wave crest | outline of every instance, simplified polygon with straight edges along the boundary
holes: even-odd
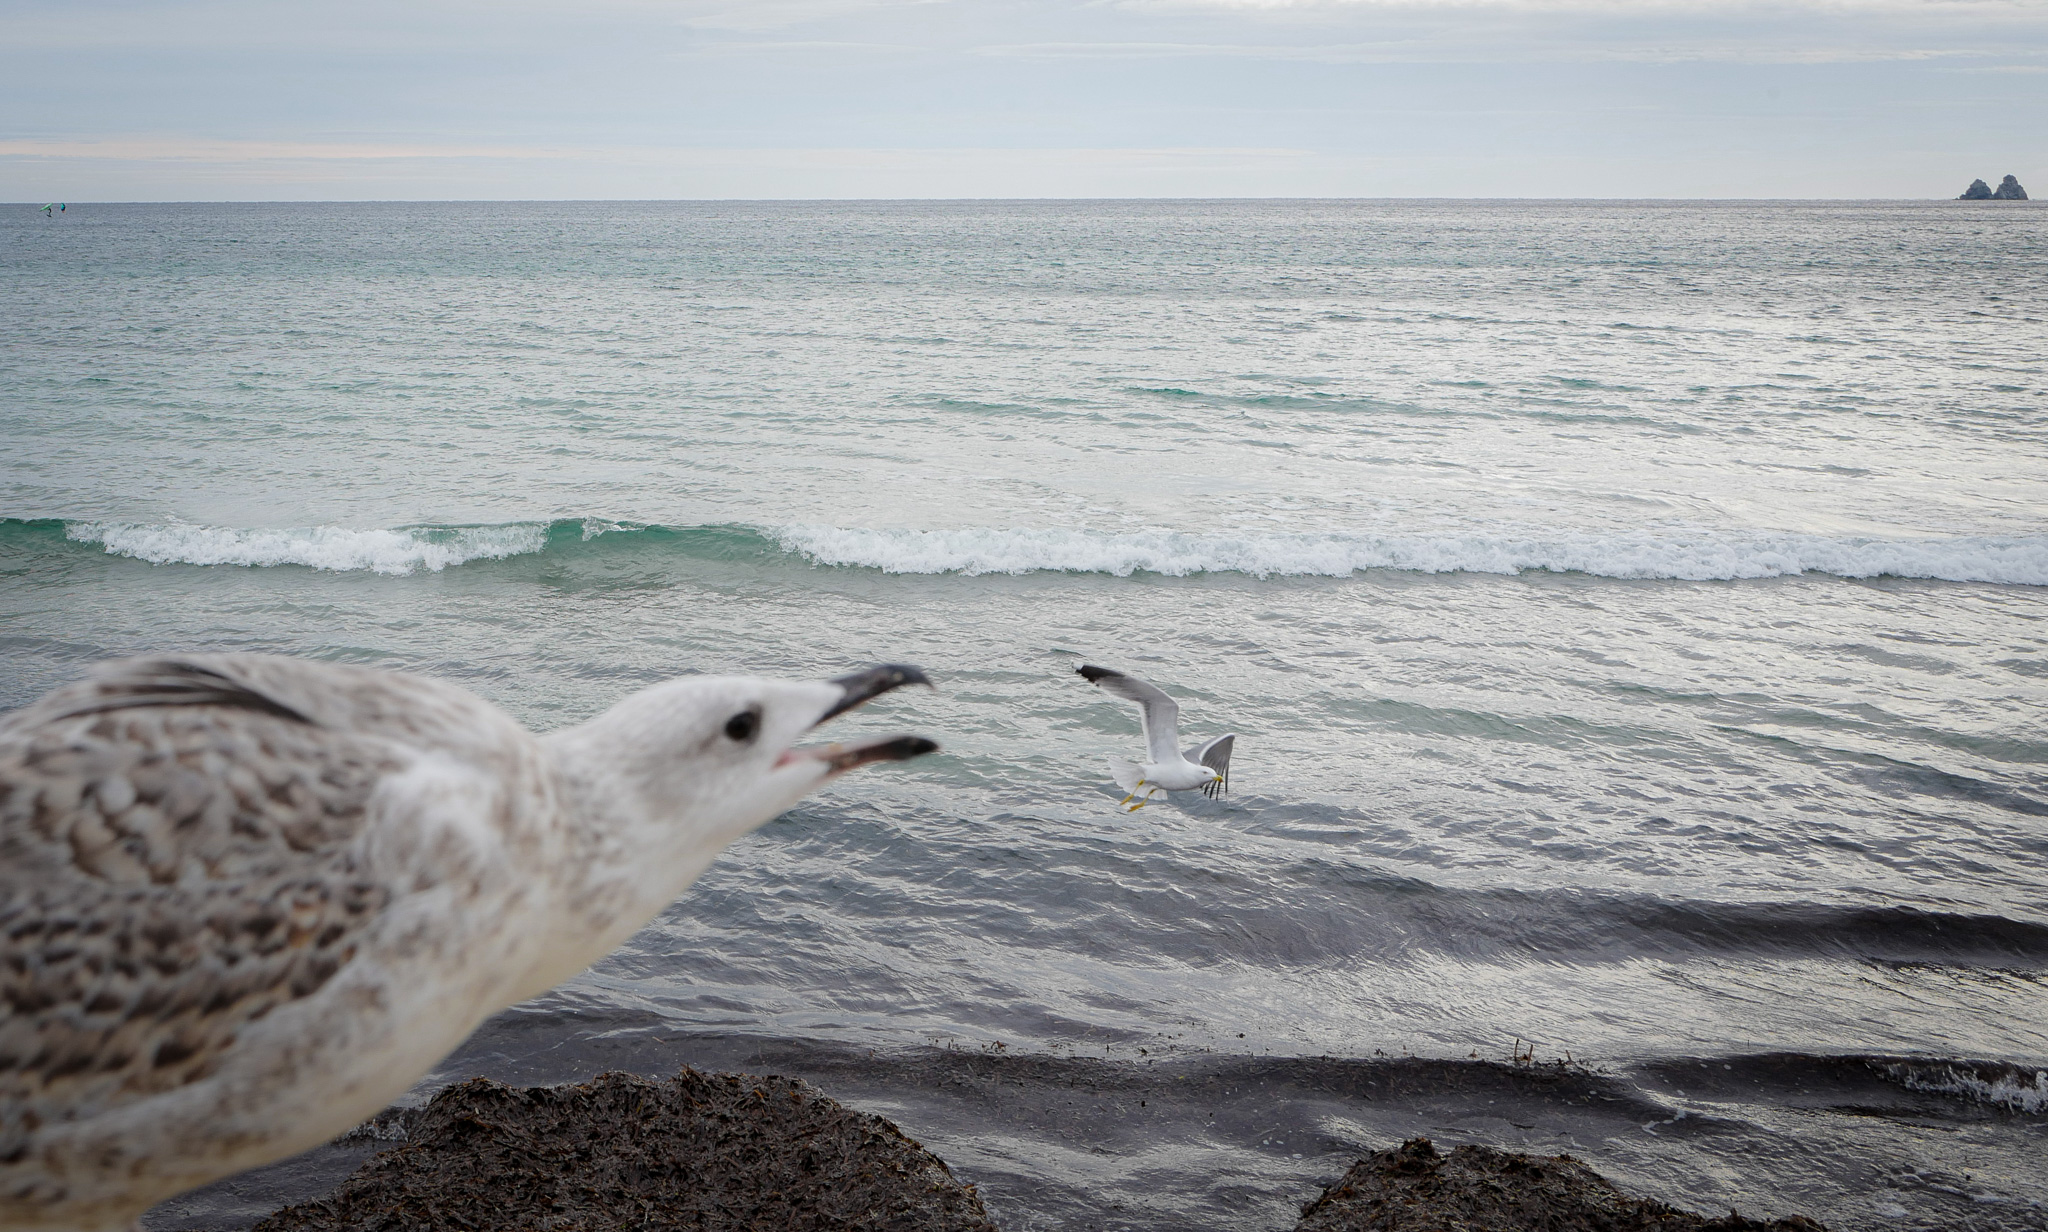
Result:
[[[729,524],[673,527],[587,518],[480,525],[418,525],[366,530],[329,526],[259,529],[180,524],[0,519],[7,538],[65,538],[157,564],[282,566],[401,575],[523,555],[571,556],[586,551],[640,551],[692,559],[798,563],[904,574],[1150,573],[1168,576],[1233,573],[1255,576],[1344,576],[1368,570],[1456,573],[1573,572],[1616,579],[1739,580],[1819,573],[1849,578],[1892,577],[2048,587],[2048,536],[1971,536],[1883,539],[1747,532],[1667,531],[1408,535],[1323,533],[1203,534],[1169,530],[1109,532],[1080,529],[967,527],[935,530],[795,525],[772,530]]]
[[[2048,1071],[1995,1063],[1932,1063],[1898,1062],[1886,1066],[1887,1071],[1907,1089],[1962,1096],[1967,1099],[2028,1115],[2048,1114]]]
[[[1538,537],[1467,535],[1421,536],[1317,534],[1202,535],[1160,530],[1118,534],[1075,530],[970,528],[930,531],[794,526],[774,533],[782,547],[823,565],[867,567],[893,573],[1019,574],[1040,571],[1095,572],[1126,576],[1141,571],[1173,576],[1236,571],[1260,577],[1291,575],[1341,576],[1370,569],[1511,574],[1527,571],[1576,572],[1621,579],[1728,580],[1766,578],[1815,572],[1853,578],[1885,576],[2048,586],[2048,536],[1857,539],[1785,534],[1566,534]]]
[[[251,529],[194,525],[72,521],[64,526],[67,539],[102,545],[106,552],[161,564],[232,565],[248,567],[295,565],[334,571],[368,571],[399,576],[423,570],[436,572],[477,559],[496,559],[538,552],[546,548],[550,527],[546,522],[472,526],[417,526],[366,530],[327,526],[279,529]]]

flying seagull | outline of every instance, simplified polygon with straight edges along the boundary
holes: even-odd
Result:
[[[544,992],[606,954],[677,897],[723,848],[840,774],[869,763],[907,760],[938,747],[917,736],[798,747],[813,726],[926,675],[896,664],[816,683],[699,676],[651,686],[583,725],[536,738],[493,705],[444,681],[260,654],[150,657],[114,662],[0,721],[0,1229],[90,1232],[126,1228],[153,1203],[225,1175],[304,1151],[387,1106],[496,1010]]]
[[[1172,698],[1155,686],[1126,673],[1086,664],[1076,669],[1079,675],[1108,692],[1139,704],[1148,761],[1140,765],[1120,758],[1108,759],[1113,779],[1127,794],[1120,803],[1133,813],[1151,801],[1156,792],[1198,789],[1211,799],[1228,790],[1228,771],[1236,733],[1222,735],[1182,752],[1176,750],[1179,708]]]

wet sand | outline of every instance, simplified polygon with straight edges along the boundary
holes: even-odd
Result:
[[[663,1081],[614,1071],[585,1083],[521,1088],[479,1078],[447,1087],[422,1108],[391,1110],[292,1168],[279,1168],[274,1183],[310,1190],[350,1161],[360,1165],[322,1197],[310,1192],[256,1224],[256,1232],[426,1232],[448,1229],[545,1228],[557,1232],[609,1229],[852,1229],[862,1232],[996,1232],[977,1189],[885,1118],[847,1108],[802,1080],[742,1073],[709,1074],[687,1068]],[[1366,1155],[1302,1209],[1297,1232],[1436,1232],[1441,1229],[1548,1232],[1821,1232],[1821,1224],[1795,1216],[1766,1222],[1731,1213],[1713,1218],[1623,1193],[1571,1155],[1529,1155],[1469,1144],[1441,1153],[1424,1137]],[[230,1181],[192,1198],[231,1220]],[[1115,1226],[1092,1219],[1066,1226]],[[1556,1083],[1568,1074],[1530,1076]]]
[[[1295,1232],[1524,1232],[1826,1232],[1820,1224],[1798,1216],[1763,1223],[1734,1212],[1714,1219],[1625,1194],[1571,1156],[1535,1156],[1474,1145],[1460,1146],[1445,1156],[1425,1137],[1365,1157],[1305,1209]]]
[[[616,1072],[573,1086],[517,1088],[479,1078],[446,1089],[414,1115],[386,1119],[387,1133],[403,1127],[405,1143],[368,1161],[326,1198],[282,1209],[260,1223],[256,1232],[334,1232],[546,1227],[551,1232],[595,1232],[623,1228],[733,1232],[743,1229],[844,1229],[859,1232],[996,1232],[972,1186],[956,1181],[944,1163],[881,1118],[847,1109],[806,1084],[780,1077],[685,1070],[664,1082]]]

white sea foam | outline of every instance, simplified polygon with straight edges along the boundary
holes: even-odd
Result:
[[[882,529],[800,525],[766,533],[780,548],[822,565],[875,568],[892,574],[1019,574],[1043,571],[1128,575],[1143,572],[1174,576],[1231,572],[1263,577],[1299,575],[1339,576],[1370,569],[1511,574],[1526,571],[1577,572],[1610,578],[1708,580],[1765,578],[1813,572],[1856,578],[1883,576],[2048,586],[2048,536],[1883,539],[1719,532],[1385,535],[1302,533],[1200,535],[1163,529],[1121,533],[1043,528]],[[550,527],[541,521],[465,527],[435,526],[359,529],[328,526],[282,529],[76,521],[65,524],[69,539],[104,545],[105,551],[158,563],[251,566],[297,565],[326,570],[405,574],[543,551]],[[657,529],[589,519],[581,526],[583,542],[611,532]]]
[[[329,526],[281,529],[252,529],[181,524],[142,524],[103,522],[73,522],[66,525],[67,538],[104,545],[106,552],[163,564],[233,565],[251,567],[294,565],[334,571],[368,571],[399,576],[422,570],[437,571],[473,560],[501,558],[540,551],[546,544],[547,524],[529,523],[466,527],[405,527],[390,529],[353,529]]]
[[[1097,572],[1125,576],[1141,571],[1176,576],[1207,572],[1339,576],[1366,569],[1512,574],[1527,570],[1568,571],[1615,578],[1708,580],[1764,578],[1813,572],[1856,578],[1884,576],[2048,586],[2048,536],[1883,539],[1705,532],[1519,535],[1447,534],[1438,536],[1309,534],[1199,535],[1163,530],[1122,533],[1045,529],[887,530],[800,525],[775,532],[780,545],[824,565],[871,567],[894,573],[1022,574],[1037,571]]]
[[[1964,1066],[1899,1063],[1887,1067],[1891,1074],[1909,1089],[1961,1095],[1976,1101],[2000,1106],[2029,1115],[2048,1113],[2048,1070],[1993,1070],[1988,1077],[1973,1067]]]

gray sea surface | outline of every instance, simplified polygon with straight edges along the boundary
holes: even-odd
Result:
[[[1836,1228],[2048,1229],[2048,220],[2029,203],[860,202],[73,206],[60,219],[0,206],[0,704],[19,706],[106,656],[163,649],[262,650],[435,674],[474,689],[540,730],[583,719],[640,685],[689,671],[820,677],[881,660],[923,664],[941,691],[894,696],[844,726],[937,735],[942,755],[854,774],[742,842],[631,943],[576,980],[491,1022],[414,1095],[471,1074],[538,1082],[689,1065],[797,1073],[931,1145],[1011,1229],[1281,1229],[1358,1155],[1410,1135],[1576,1154],[1621,1184],[1692,1209],[1811,1214]],[[1119,811],[1103,760],[1137,749],[1136,713],[1073,675],[1083,661],[1129,669],[1177,695],[1189,737],[1239,732],[1230,795]],[[356,1143],[160,1207],[151,1229],[235,1228],[329,1183],[371,1147]]]

